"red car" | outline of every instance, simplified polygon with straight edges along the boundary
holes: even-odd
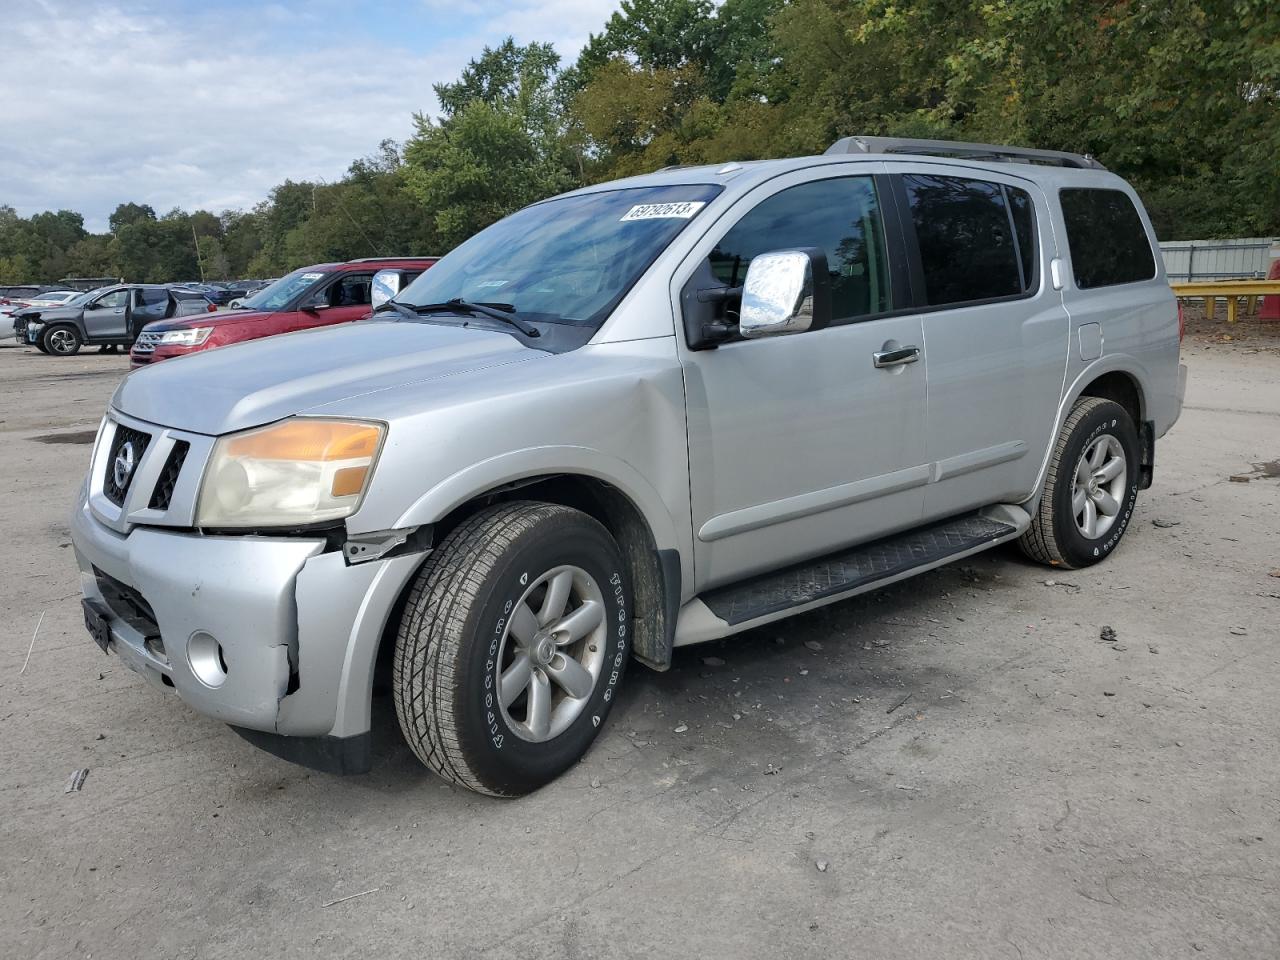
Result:
[[[155,322],[145,326],[130,350],[131,367],[140,367],[157,361],[258,338],[363,319],[371,313],[371,291],[375,274],[393,270],[399,274],[397,289],[401,289],[436,262],[436,257],[415,258],[375,258],[310,266],[294,271],[247,298],[238,307],[204,315]]]

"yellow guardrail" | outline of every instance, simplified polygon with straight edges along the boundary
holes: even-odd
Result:
[[[1280,295],[1280,280],[1233,280],[1224,281],[1174,282],[1170,285],[1177,299],[1200,298],[1204,299],[1206,319],[1214,319],[1217,298],[1225,298],[1227,305],[1227,323],[1235,323],[1237,319],[1237,300],[1242,297],[1246,298],[1246,315],[1255,312],[1258,297],[1266,295]]]

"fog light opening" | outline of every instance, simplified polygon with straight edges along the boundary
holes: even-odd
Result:
[[[190,637],[187,647],[187,657],[193,673],[200,682],[211,688],[217,688],[225,682],[228,672],[228,668],[222,647],[212,635],[203,631],[198,631]]]

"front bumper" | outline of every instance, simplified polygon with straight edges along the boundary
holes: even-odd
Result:
[[[163,360],[172,359],[208,349],[205,345],[193,346],[144,344],[140,347],[136,342],[130,353],[131,368],[136,368],[152,364]]]
[[[139,526],[123,535],[97,520],[83,491],[71,524],[84,597],[98,609],[109,611],[110,650],[158,687],[173,691],[196,711],[241,728],[294,737],[352,738],[368,733],[374,662],[387,620],[403,588],[426,554],[419,552],[349,566],[340,551],[327,551],[324,539],[217,536]],[[225,673],[211,678],[208,636],[216,639]]]

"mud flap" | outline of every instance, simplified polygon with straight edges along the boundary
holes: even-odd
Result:
[[[1141,422],[1139,426],[1140,461],[1138,489],[1147,489],[1152,486],[1154,473],[1155,447],[1155,428],[1154,421],[1148,420]]]

